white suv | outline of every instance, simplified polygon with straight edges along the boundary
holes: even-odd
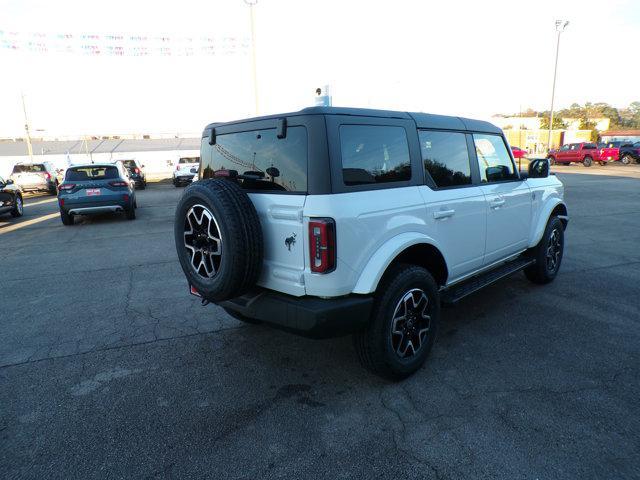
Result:
[[[192,182],[198,170],[200,157],[180,157],[176,166],[176,168],[173,172],[173,178],[172,182],[175,187],[188,184]]]
[[[502,131],[488,122],[427,114],[325,107],[313,107],[294,113],[209,125],[202,135],[200,181],[186,188],[175,213],[175,238],[178,256],[192,293],[203,297],[203,303],[216,302],[237,319],[249,322],[265,322],[304,336],[327,337],[351,333],[362,364],[375,373],[392,378],[403,378],[420,368],[435,341],[442,302],[452,303],[482,287],[521,269],[535,283],[552,282],[560,267],[568,218],[561,183],[550,171],[547,160],[532,161],[527,175],[518,172]]]

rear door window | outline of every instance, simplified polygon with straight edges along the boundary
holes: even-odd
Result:
[[[101,180],[115,179],[119,178],[118,169],[114,166],[100,166],[98,167],[80,167],[68,169],[65,178],[66,181],[78,181]]]
[[[470,161],[465,134],[457,132],[431,131],[419,131],[419,137],[425,173],[431,176],[437,187],[442,188],[468,185],[472,183]]]
[[[41,173],[46,172],[46,167],[42,164],[31,164],[27,165],[15,165],[13,169],[13,173]]]
[[[340,125],[340,138],[343,182],[346,186],[407,181],[411,179],[411,163],[406,132],[403,127],[395,126],[363,125]]]
[[[276,129],[268,129],[217,135],[216,142],[212,147],[212,159],[203,172],[203,178],[211,178],[215,171],[225,170],[232,171],[240,175],[239,184],[247,190],[260,191],[305,193],[307,189],[307,132],[305,126],[292,126],[287,129],[285,138],[278,139]]]

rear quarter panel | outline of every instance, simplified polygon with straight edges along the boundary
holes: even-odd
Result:
[[[328,195],[314,195],[308,197],[304,209],[305,225],[311,217],[333,217],[336,222],[337,265],[335,271],[328,274],[319,274],[311,273],[308,251],[308,229],[305,229],[305,266],[304,275],[307,294],[318,296],[335,296],[366,292],[354,292],[360,276],[369,262],[381,248],[391,244],[393,239],[406,234],[402,240],[403,244],[410,245],[413,240],[419,238],[428,243],[430,227],[425,220],[425,204],[417,186],[347,193]],[[383,256],[386,265],[381,266],[382,270],[393,260],[393,252],[388,252]],[[377,283],[377,278],[370,278],[373,284]]]

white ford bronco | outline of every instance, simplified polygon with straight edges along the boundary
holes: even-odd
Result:
[[[549,172],[549,163],[543,159],[531,162],[528,173],[518,172],[503,132],[488,122],[429,114],[313,106],[298,112],[209,125],[203,131],[198,182],[186,188],[175,213],[175,239],[178,256],[192,293],[223,307],[231,316],[249,323],[264,322],[301,335],[322,338],[352,333],[359,358],[367,369],[389,378],[404,378],[419,369],[428,355],[437,334],[441,303],[451,303],[521,269],[536,284],[552,282],[560,268],[568,219],[561,182]]]

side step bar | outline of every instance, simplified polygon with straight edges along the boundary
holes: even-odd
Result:
[[[525,258],[518,258],[486,272],[475,276],[459,284],[454,285],[446,289],[441,292],[441,302],[444,304],[452,304],[457,302],[463,298],[493,283],[525,268],[535,263],[535,259]]]

